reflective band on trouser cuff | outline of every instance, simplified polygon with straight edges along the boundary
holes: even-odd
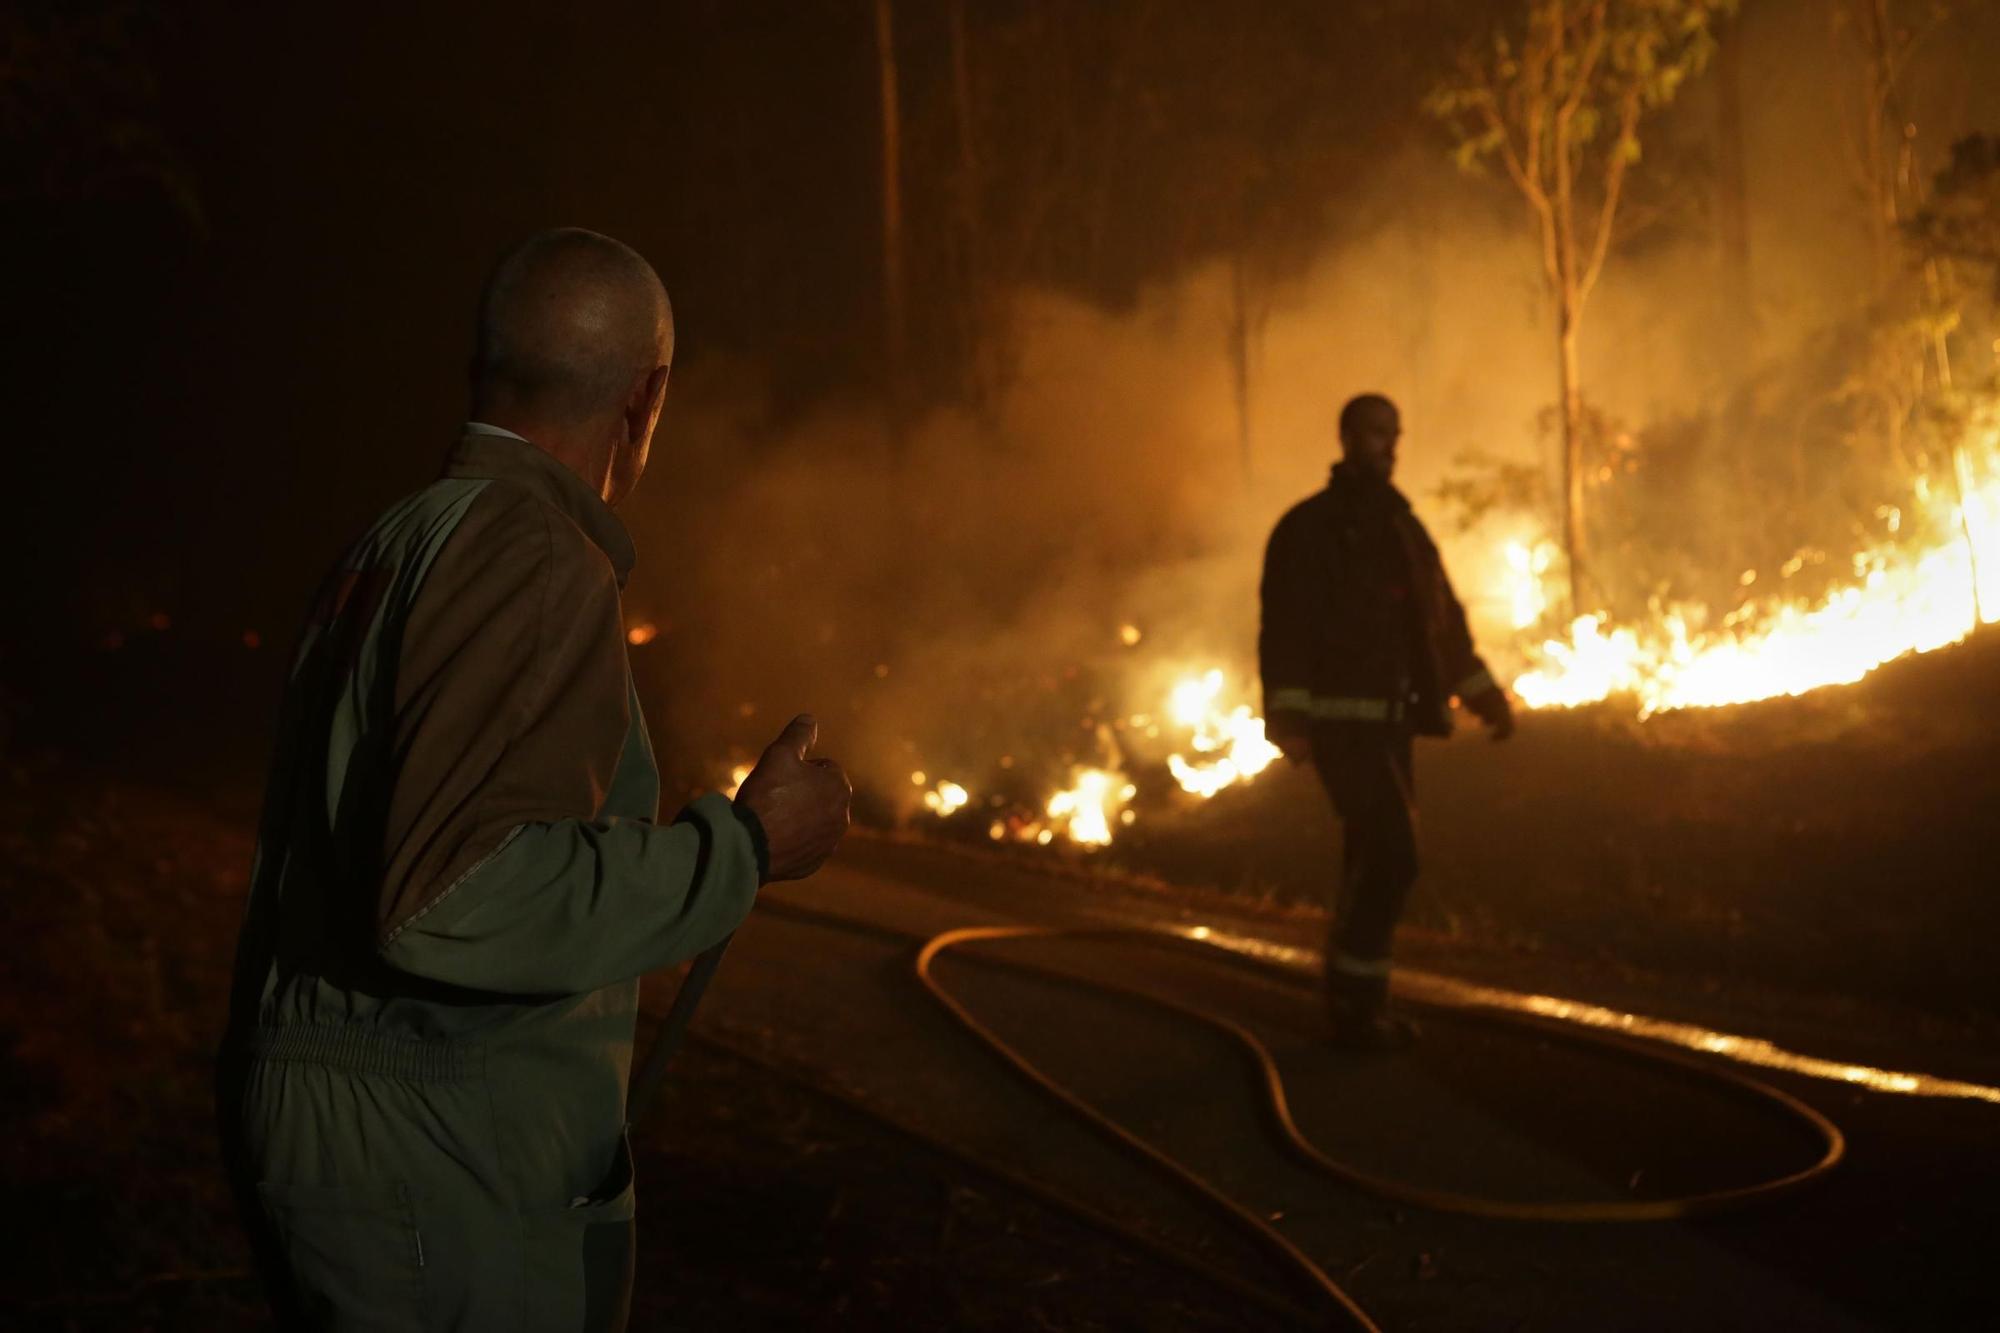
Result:
[[[1290,712],[1311,712],[1312,696],[1308,689],[1287,687],[1273,690],[1268,693],[1265,703],[1267,713]]]
[[[1378,959],[1366,959],[1353,956],[1343,952],[1335,952],[1331,959],[1331,969],[1346,975],[1369,978],[1382,978],[1390,975],[1392,968],[1391,960],[1386,957]]]
[[[1453,692],[1460,699],[1472,698],[1498,688],[1497,683],[1488,670],[1483,668],[1459,681]]]

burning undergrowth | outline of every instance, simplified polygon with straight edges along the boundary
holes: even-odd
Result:
[[[1957,417],[1887,440],[1852,386],[1865,334],[1777,339],[1762,368],[1675,369],[1623,358],[1597,376],[1609,400],[1646,404],[1644,430],[1606,431],[1592,494],[1600,537],[1592,602],[1571,615],[1549,513],[1504,503],[1460,533],[1440,485],[1461,445],[1477,439],[1520,477],[1537,473],[1538,353],[1495,329],[1538,327],[1519,297],[1532,264],[1498,224],[1460,213],[1449,241],[1397,214],[1343,244],[1272,307],[1245,436],[1223,347],[1228,281],[1202,273],[1118,313],[1042,293],[1015,301],[1019,378],[982,415],[933,412],[893,442],[878,411],[850,405],[782,421],[722,366],[704,365],[672,395],[657,467],[630,514],[645,557],[628,595],[636,667],[673,784],[726,787],[795,710],[819,714],[824,746],[855,774],[861,816],[999,842],[1093,847],[1190,812],[1269,766],[1254,675],[1258,568],[1270,524],[1318,483],[1337,449],[1334,418],[1348,393],[1380,388],[1403,404],[1410,437],[1398,480],[1436,534],[1485,654],[1530,709],[1604,702],[1631,715],[1772,698],[1859,678],[1885,660],[1955,642],[2000,615],[2000,396],[1961,392]],[[1692,244],[1660,247],[1606,300],[1606,344],[1659,347],[1661,309],[1694,326],[1702,312],[1683,297],[1708,257]],[[1411,204],[1442,210],[1453,196],[1421,174]]]
[[[679,538],[699,548],[691,584],[707,591],[634,626],[635,654],[679,775],[690,787],[733,782],[794,708],[820,713],[826,748],[851,766],[866,817],[996,842],[1102,848],[1139,821],[1175,820],[1230,786],[1255,779],[1278,756],[1264,736],[1253,672],[1256,570],[1269,503],[1216,465],[1213,437],[1168,429],[1169,407],[1145,430],[1109,433],[1097,460],[1007,448],[1005,428],[934,422],[897,468],[828,458],[866,459],[874,427],[863,418],[815,427],[824,457],[784,451],[732,477],[729,505],[695,517]],[[1953,486],[1919,476],[1898,506],[1880,505],[1878,540],[1851,552],[1801,551],[1764,576],[1746,570],[1728,607],[1655,598],[1638,617],[1560,617],[1559,564],[1547,543],[1477,532],[1458,549],[1462,593],[1483,614],[1482,637],[1530,709],[1624,699],[1637,714],[1755,700],[1858,679],[1883,661],[1959,641],[2000,606],[2000,418],[1988,407],[1970,423]],[[736,549],[731,531],[786,534]],[[836,431],[851,433],[847,453],[826,441]]]

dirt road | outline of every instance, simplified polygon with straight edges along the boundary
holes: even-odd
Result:
[[[1849,1157],[1830,1178],[1794,1196],[1706,1222],[1605,1225],[1502,1223],[1393,1206],[1336,1186],[1305,1168],[1277,1142],[1241,1054],[1206,1030],[1127,998],[953,958],[940,974],[983,1020],[1088,1099],[1276,1223],[1388,1328],[1835,1328],[1963,1326],[1983,1309],[1982,1257],[2000,1219],[2000,1150],[1993,1146],[2000,1106],[1869,1094],[1824,1081],[1773,1076],[1771,1080],[1836,1120],[1851,1140]],[[810,885],[771,896],[855,921],[852,929],[769,911],[741,931],[703,1017],[706,1031],[834,1084],[884,1115],[1055,1185],[1117,1218],[1296,1301],[1307,1296],[1227,1223],[1012,1077],[917,987],[910,970],[914,938],[957,926],[1021,920],[1061,924],[1187,922],[1187,909],[886,844],[863,844]],[[1432,1013],[1423,1047],[1407,1056],[1356,1058],[1318,1045],[1312,997],[1221,967],[1130,945],[1061,941],[992,947],[1085,977],[1165,993],[1248,1024],[1277,1052],[1300,1123],[1327,1153],[1371,1172],[1440,1188],[1517,1200],[1628,1200],[1724,1188],[1801,1169],[1818,1150],[1795,1120],[1672,1070],[1592,1052],[1540,1034]]]

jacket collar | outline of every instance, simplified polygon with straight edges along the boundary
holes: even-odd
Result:
[[[523,486],[571,520],[601,550],[613,568],[622,589],[636,560],[636,551],[626,527],[581,478],[549,454],[529,442],[503,436],[468,432],[462,435],[448,454],[444,476],[507,480]]]
[[[1328,485],[1330,491],[1365,501],[1376,501],[1392,499],[1403,509],[1410,509],[1409,501],[1390,481],[1376,477],[1341,459],[1332,465]]]

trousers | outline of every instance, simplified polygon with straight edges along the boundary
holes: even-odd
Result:
[[[1326,957],[1328,999],[1338,1009],[1378,1009],[1387,996],[1393,936],[1418,873],[1417,820],[1411,732],[1398,726],[1367,723],[1329,723],[1314,731],[1312,751],[1315,767],[1342,827],[1342,858],[1334,893]]]
[[[583,1196],[567,1197],[559,1182],[538,1190],[502,1170],[494,1145],[489,1088],[455,1059],[394,1050],[445,1043],[377,1042],[329,1052],[278,1051],[271,1059],[227,1055],[218,1078],[222,1150],[278,1328],[301,1333],[621,1333],[627,1326],[636,1255],[632,1158],[621,1138],[603,1182]]]

